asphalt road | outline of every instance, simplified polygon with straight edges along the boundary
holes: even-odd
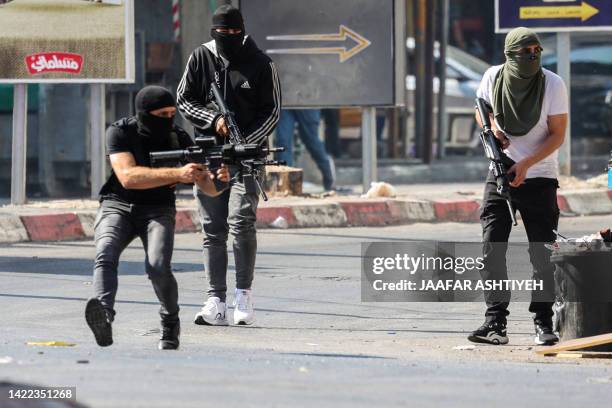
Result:
[[[537,357],[532,344],[532,326],[526,303],[512,303],[509,327],[510,344],[502,347],[478,346],[472,351],[452,349],[468,343],[465,336],[482,322],[483,305],[479,303],[361,303],[360,298],[360,243],[364,241],[397,241],[407,239],[449,239],[478,242],[481,233],[478,224],[419,224],[402,227],[260,231],[255,288],[256,326],[215,328],[196,326],[190,322],[203,301],[205,285],[200,254],[201,237],[197,234],[177,235],[174,265],[180,289],[181,317],[183,323],[182,348],[176,352],[161,352],[156,349],[158,333],[157,301],[143,271],[141,245],[135,241],[123,255],[114,334],[115,344],[107,349],[97,348],[83,318],[84,300],[91,295],[91,272],[94,250],[91,242],[27,243],[0,246],[0,381],[53,386],[76,386],[79,401],[91,407],[284,407],[439,406],[548,407],[608,406],[612,389],[612,362],[601,360],[571,360]],[[562,219],[560,230],[571,237],[591,233],[612,224],[612,216]],[[75,347],[28,347],[27,342],[53,340],[75,342]],[[520,228],[512,234],[515,241],[524,240],[524,232]]]

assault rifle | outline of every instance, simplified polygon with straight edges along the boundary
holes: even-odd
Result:
[[[215,171],[220,168],[222,163],[228,166],[239,166],[239,171],[244,183],[247,193],[260,193],[265,201],[269,200],[259,178],[259,173],[262,168],[269,165],[283,165],[283,162],[267,159],[268,154],[283,151],[283,148],[268,148],[255,144],[247,144],[235,145],[231,144],[217,145],[214,136],[196,138],[196,145],[191,146],[184,150],[154,152],[150,153],[151,164],[155,167],[172,166],[179,164],[196,163],[206,165],[210,171]],[[215,185],[219,192],[227,188],[228,184],[215,179]]]
[[[151,164],[156,167],[167,166],[173,166],[177,164],[195,163],[204,164],[212,171],[216,171],[222,164],[239,167],[239,174],[245,186],[245,192],[261,194],[264,201],[269,200],[260,180],[262,170],[265,166],[274,165],[284,165],[285,162],[266,159],[270,153],[283,152],[285,148],[272,148],[264,147],[258,144],[247,144],[235,120],[233,112],[228,109],[217,85],[213,82],[211,86],[217,104],[229,131],[229,143],[218,145],[214,136],[196,137],[196,145],[183,150],[166,151],[150,153]],[[215,179],[215,185],[218,190],[223,190],[228,187],[228,184]]]
[[[491,109],[485,100],[481,98],[476,98],[476,106],[482,125],[482,129],[480,133],[480,137],[486,156],[491,161],[491,166],[497,187],[497,192],[504,198],[507,203],[513,225],[518,225],[516,218],[515,211],[512,205],[510,194],[510,184],[512,176],[507,174],[509,169],[514,163],[502,150],[500,141],[496,138],[494,133],[491,128],[491,124],[489,116]]]

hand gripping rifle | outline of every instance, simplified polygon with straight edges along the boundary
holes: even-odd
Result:
[[[491,124],[489,116],[490,107],[485,100],[481,98],[476,98],[476,106],[482,125],[482,129],[480,133],[480,137],[486,156],[491,161],[491,166],[497,186],[497,191],[505,200],[508,206],[512,222],[514,226],[518,225],[516,220],[515,211],[512,205],[510,194],[510,188],[509,184],[511,180],[507,170],[515,163],[501,150],[501,142],[496,138],[494,133],[491,128]]]
[[[260,180],[261,169],[270,165],[285,165],[283,161],[268,160],[267,156],[271,153],[282,152],[285,148],[269,148],[256,144],[247,144],[235,120],[233,112],[228,109],[217,85],[213,82],[211,86],[217,104],[229,130],[229,144],[218,145],[214,136],[200,137],[196,138],[196,145],[183,150],[156,152],[150,154],[152,166],[173,165],[180,163],[196,163],[208,165],[209,170],[214,171],[221,167],[221,163],[230,166],[238,165],[240,175],[244,183],[246,192],[261,194],[264,201],[269,201],[267,196]],[[228,188],[228,184],[215,179],[214,182],[218,191]]]
[[[264,201],[269,200],[258,178],[258,172],[260,168],[270,165],[281,165],[282,162],[267,159],[267,154],[282,151],[276,148],[268,148],[255,144],[249,144],[235,145],[231,144],[217,145],[214,136],[196,138],[196,145],[191,146],[184,150],[163,151],[150,153],[151,164],[155,167],[172,166],[179,164],[193,163],[204,164],[212,171],[216,171],[223,163],[229,166],[240,165],[247,193],[261,193]],[[222,191],[228,187],[228,183],[215,179],[214,182],[217,190]],[[254,184],[249,185],[247,180]]]

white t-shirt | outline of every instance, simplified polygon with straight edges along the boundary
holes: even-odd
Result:
[[[545,75],[545,88],[542,109],[540,118],[536,125],[524,136],[517,137],[506,135],[510,141],[509,147],[504,151],[510,158],[516,162],[530,156],[542,145],[549,134],[548,124],[547,120],[549,116],[564,114],[568,113],[568,97],[566,87],[560,76],[546,69],[542,69]],[[530,168],[527,173],[527,178],[543,177],[548,178],[558,178],[558,150],[550,155]],[[486,70],[476,95],[492,105],[492,96],[495,79],[503,65],[497,65]],[[501,128],[496,120],[497,128]]]

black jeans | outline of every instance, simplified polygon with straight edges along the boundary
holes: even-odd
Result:
[[[118,265],[120,256],[123,251],[137,235],[143,243],[145,254],[145,270],[152,283],[155,292],[160,302],[160,316],[164,322],[172,323],[178,320],[178,288],[176,279],[172,273],[171,262],[174,240],[174,232],[176,211],[174,207],[164,206],[129,205],[107,200],[100,205],[95,223],[95,239],[96,253],[93,282],[95,294],[107,311],[112,319],[115,315],[114,306],[118,285]]]
[[[532,178],[526,180],[519,188],[511,188],[510,194],[514,208],[520,212],[529,242],[529,255],[533,270],[533,279],[541,279],[548,299],[554,298],[554,265],[550,263],[550,253],[543,244],[554,242],[556,238],[554,231],[558,228],[559,212],[557,198],[558,180],[548,178]],[[497,192],[493,174],[489,173],[485,186],[483,204],[480,218],[483,231],[483,247],[484,267],[481,273],[483,280],[508,280],[506,261],[507,244],[512,226],[510,215],[506,202]],[[492,291],[484,293],[487,305],[486,320],[506,322],[510,297],[510,291]],[[535,319],[549,321],[553,316],[552,308],[553,302],[545,301],[537,302],[537,297],[532,291],[532,299],[528,310],[535,314]]]
[[[227,288],[226,278],[228,264],[227,241],[229,232],[234,237],[233,248],[235,262],[236,284],[237,289],[250,289],[253,281],[257,247],[256,228],[256,214],[259,198],[257,194],[246,192],[245,187],[239,178],[233,178],[229,188],[224,191],[220,196],[214,197],[206,196],[198,190],[196,195],[202,227],[204,233],[203,248],[204,266],[208,281],[208,297],[218,297],[225,303]]]

